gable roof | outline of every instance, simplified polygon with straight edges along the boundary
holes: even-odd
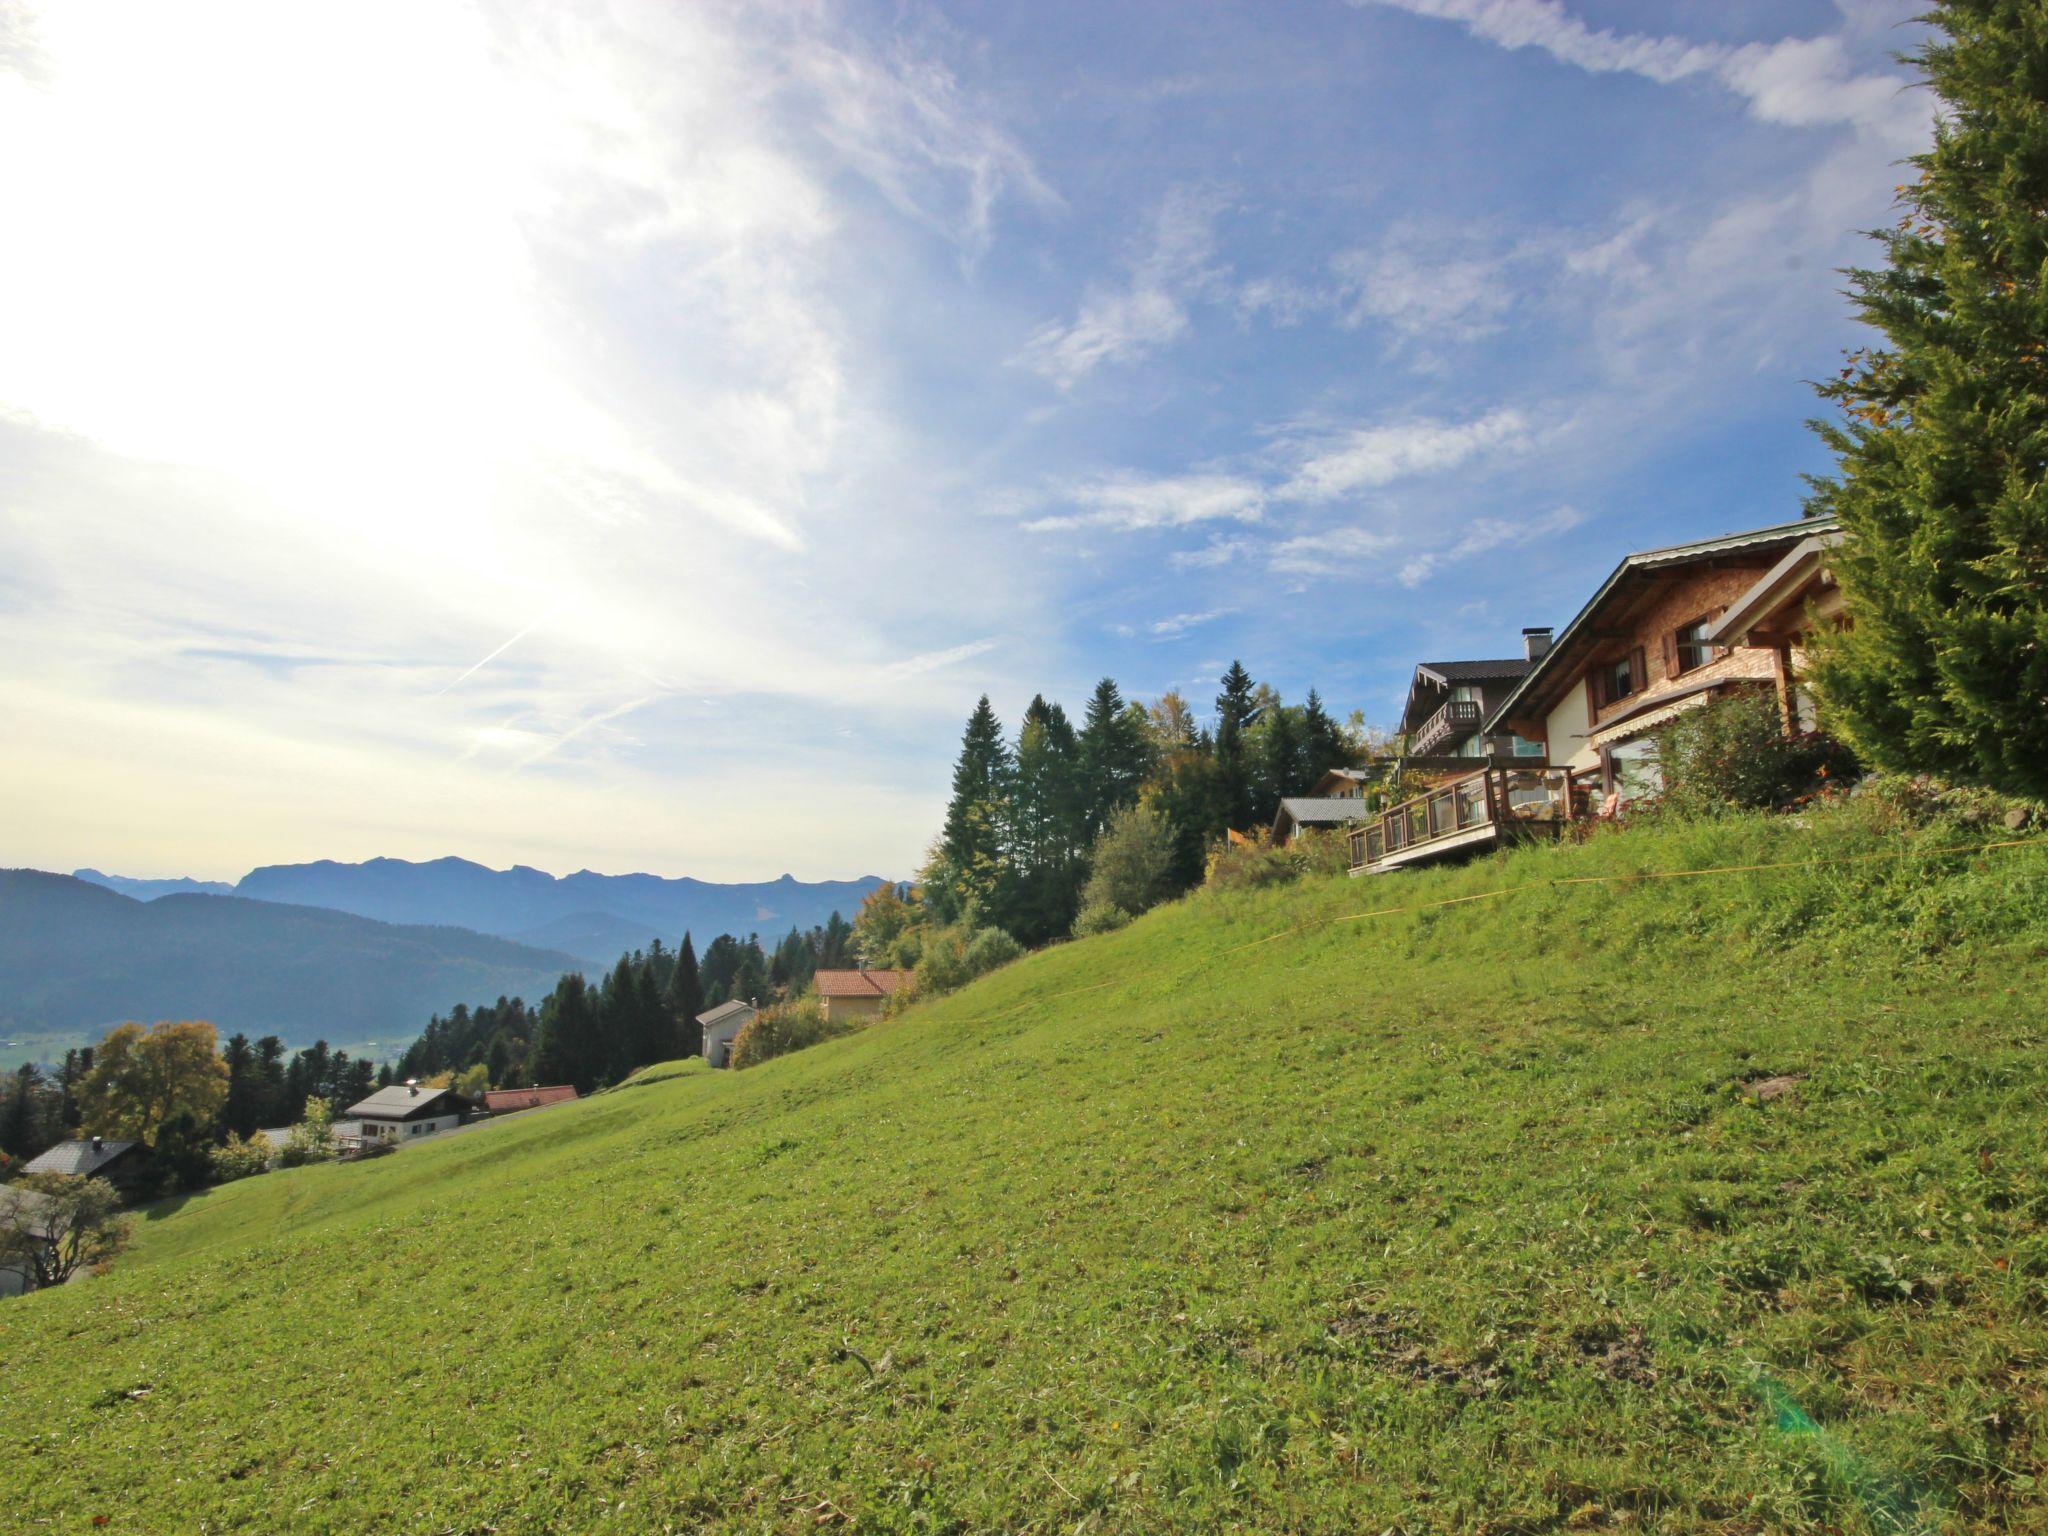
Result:
[[[704,1026],[716,1026],[741,1015],[750,1015],[757,1011],[753,1006],[744,1000],[735,998],[696,1016],[696,1022]]]
[[[27,1173],[51,1173],[90,1176],[100,1172],[132,1149],[139,1148],[146,1154],[148,1149],[139,1141],[96,1138],[81,1138],[61,1142],[28,1163],[23,1171]]]
[[[1532,663],[1525,658],[1502,658],[1483,660],[1427,662],[1418,665],[1416,672],[1446,686],[1457,683],[1518,678],[1529,670]]]
[[[571,1085],[489,1090],[484,1094],[484,1106],[492,1115],[536,1108],[577,1099],[577,1090]]]
[[[816,971],[813,979],[818,995],[823,998],[852,998],[890,995],[909,982],[910,972],[898,970],[833,969]]]
[[[1276,828],[1284,815],[1298,826],[1335,825],[1365,818],[1372,813],[1367,810],[1367,801],[1361,797],[1282,797],[1275,819]]]
[[[1533,664],[1512,691],[1494,709],[1481,728],[1491,733],[1568,668],[1566,657],[1573,655],[1592,620],[1624,581],[1632,575],[1695,563],[1730,554],[1762,554],[1838,528],[1834,519],[1802,519],[1703,540],[1632,553],[1623,558],[1572,620],[1558,633],[1549,650]]]
[[[468,1100],[451,1088],[395,1084],[380,1090],[345,1110],[347,1116],[382,1119],[404,1119],[423,1114],[442,1114],[455,1113],[468,1106]]]

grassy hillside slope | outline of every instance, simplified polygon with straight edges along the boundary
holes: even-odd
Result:
[[[1112,935],[1053,949],[871,1031],[738,1075],[665,1067],[613,1093],[358,1165],[276,1174],[218,1190],[144,1224],[138,1248],[107,1277],[0,1306],[0,1491],[17,1519],[55,1530],[483,1530],[1505,1532],[2047,1530],[2048,1255],[2042,1170],[2048,1139],[2048,848],[1624,884],[1537,885],[1599,874],[1887,852],[1901,841],[1865,813],[1639,833],[1432,874],[1196,897]],[[1360,919],[1362,911],[1514,887],[1521,894]],[[1794,1077],[1772,1098],[1742,1085]]]

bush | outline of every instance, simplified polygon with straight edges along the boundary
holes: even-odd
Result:
[[[326,1098],[311,1096],[305,1102],[303,1121],[290,1129],[280,1155],[283,1166],[292,1167],[329,1159],[334,1151],[331,1108]]]
[[[1082,893],[1082,908],[1119,909],[1129,916],[1139,915],[1172,894],[1176,833],[1166,817],[1147,805],[1131,805],[1115,812],[1093,846],[1090,874]]]
[[[1118,906],[1098,903],[1083,906],[1076,919],[1073,930],[1075,937],[1083,937],[1115,931],[1132,921],[1133,914]]]
[[[1785,737],[1775,699],[1763,693],[1745,693],[1719,700],[1681,716],[1658,735],[1658,755],[1663,775],[1662,806],[1682,814],[1710,814],[1730,808],[1771,809],[1804,798],[1856,774],[1855,758],[1845,748],[1821,732]]]
[[[1262,838],[1222,842],[1211,851],[1205,874],[1205,886],[1217,889],[1257,889],[1293,881],[1307,875],[1334,875],[1346,873],[1349,867],[1348,840],[1342,832],[1302,832],[1284,848],[1273,846]]]
[[[807,996],[761,1009],[742,1027],[732,1042],[729,1065],[737,1070],[852,1032],[857,1026],[848,1023],[828,1021],[817,997]]]
[[[962,924],[926,931],[922,953],[914,971],[916,992],[921,997],[932,997],[955,991],[982,975],[1023,955],[1023,947],[1003,929],[991,928],[972,930]]]
[[[223,1183],[265,1172],[274,1151],[271,1141],[259,1131],[244,1139],[231,1132],[225,1144],[213,1149],[210,1159],[212,1175],[215,1181]]]

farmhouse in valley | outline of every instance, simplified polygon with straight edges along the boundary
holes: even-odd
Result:
[[[364,1143],[406,1141],[452,1129],[465,1123],[476,1110],[471,1101],[452,1088],[424,1087],[414,1080],[384,1088],[347,1109],[347,1117],[360,1123],[359,1137]]]
[[[90,1137],[62,1141],[26,1164],[22,1171],[26,1174],[52,1173],[104,1178],[126,1199],[132,1198],[151,1170],[151,1150],[144,1142]]]
[[[903,970],[861,968],[818,970],[813,979],[822,1012],[827,1021],[844,1021],[876,1017],[881,1013],[888,999],[911,983],[911,973]]]
[[[702,1031],[702,1050],[705,1061],[715,1069],[730,1066],[731,1043],[740,1030],[758,1011],[749,1001],[732,999],[695,1017]]]

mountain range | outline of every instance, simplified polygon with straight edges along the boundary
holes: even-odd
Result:
[[[586,968],[577,956],[449,926],[395,925],[340,911],[183,891],[145,902],[81,879],[31,870],[0,870],[0,1027],[92,1031],[120,1020],[206,1019],[225,1032],[275,1033],[290,1043],[409,1040],[434,1012],[517,994],[537,1001],[564,971]]]
[[[465,859],[449,857],[423,862],[378,857],[361,863],[321,861],[260,867],[233,883],[134,879],[81,868],[74,877],[147,902],[185,895],[230,895],[264,902],[323,908],[395,924],[451,925],[566,953],[593,964],[608,965],[623,951],[646,946],[657,937],[672,946],[688,931],[701,947],[719,933],[759,934],[770,943],[788,929],[821,925],[835,910],[850,921],[861,900],[884,880],[874,876],[845,881],[801,882],[788,875],[769,882],[726,884],[645,874],[605,875],[585,870],[562,878],[525,865],[499,871]]]

